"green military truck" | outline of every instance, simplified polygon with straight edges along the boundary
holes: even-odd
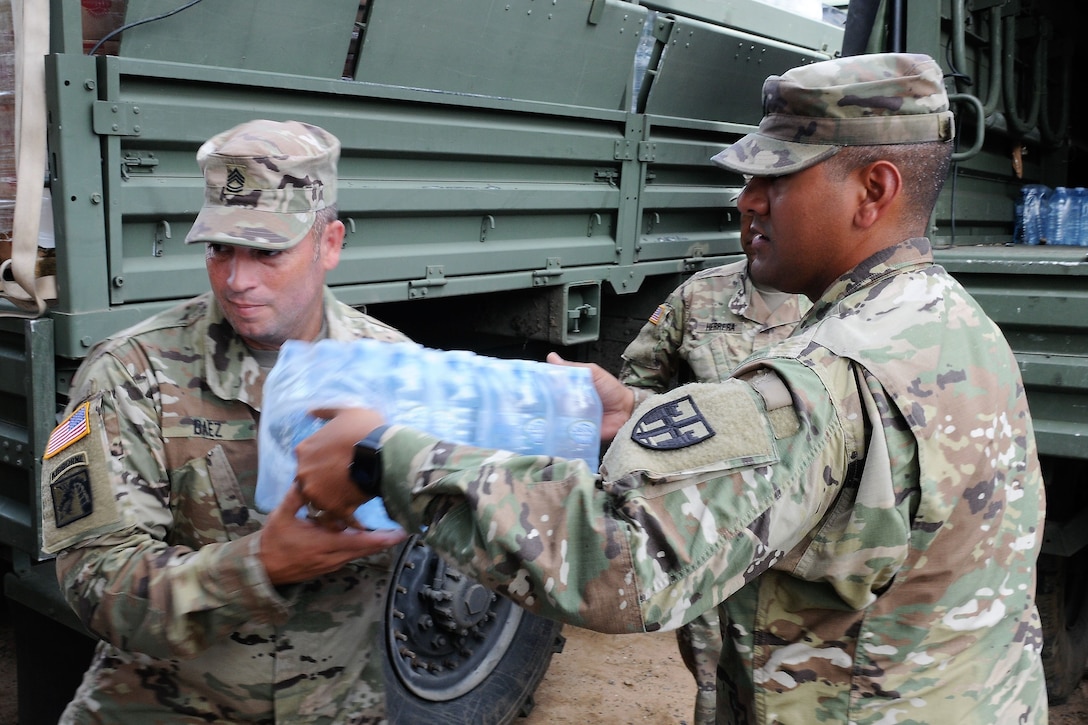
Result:
[[[302,119],[325,127],[342,139],[340,214],[348,229],[341,263],[329,279],[336,294],[432,346],[536,359],[550,349],[615,368],[621,351],[663,296],[690,273],[737,258],[740,250],[735,198],[743,181],[708,164],[711,155],[758,124],[760,88],[766,75],[843,53],[906,49],[931,54],[947,69],[961,130],[955,166],[932,224],[940,261],[965,282],[1005,330],[1018,354],[1036,422],[1051,503],[1039,586],[1052,699],[1066,698],[1084,671],[1088,622],[1082,576],[1088,510],[1083,501],[1088,420],[1088,250],[1057,244],[1017,244],[1016,205],[1023,184],[1076,187],[1084,174],[1071,74],[1082,58],[1072,34],[1086,11],[1070,0],[900,0],[823,4],[798,0],[178,0],[13,0],[15,37],[21,39],[18,205],[35,209],[38,192],[48,201],[36,239],[26,213],[4,228],[5,201],[15,197],[13,144],[2,123],[15,118],[0,61],[0,233],[12,228],[11,258],[0,270],[7,302],[0,302],[0,539],[8,570],[3,591],[17,627],[21,723],[53,723],[85,666],[91,642],[59,597],[50,561],[40,555],[39,459],[75,369],[96,340],[207,289],[202,252],[182,243],[203,197],[194,151],[209,136],[250,118]],[[508,722],[532,706],[532,693],[562,641],[559,625],[522,612],[462,576],[421,545],[404,547],[390,601],[386,652],[393,722],[439,721]]]

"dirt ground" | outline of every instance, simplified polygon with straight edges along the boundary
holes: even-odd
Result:
[[[549,669],[535,696],[535,706],[529,716],[518,721],[517,725],[690,725],[695,689],[693,681],[680,660],[672,633],[614,636],[604,635],[565,626],[566,643],[563,652],[554,656]],[[16,675],[12,629],[5,610],[0,604],[0,725],[17,725]],[[1083,725],[1088,722],[1088,684],[1086,680],[1068,704],[1050,709],[1050,725]]]
[[[519,721],[523,725],[585,725],[589,723],[604,725],[690,725],[695,695],[694,681],[679,658],[673,632],[645,635],[604,635],[567,626],[562,630],[567,640],[563,652],[555,655],[542,683],[536,692],[534,708],[528,717]],[[1050,707],[1049,725],[1088,725],[1088,680],[1065,705]]]
[[[544,679],[535,694],[535,706],[528,717],[518,721],[523,725],[625,725],[629,723],[651,723],[655,725],[690,725],[696,689],[694,681],[679,657],[674,632],[639,635],[606,635],[565,625],[563,631],[566,641],[562,652],[554,655]]]

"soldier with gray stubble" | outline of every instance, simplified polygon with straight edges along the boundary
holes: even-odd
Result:
[[[1016,360],[998,328],[956,280],[934,262],[926,232],[952,156],[953,120],[939,65],[926,55],[878,54],[813,63],[766,79],[760,127],[717,155],[714,163],[748,178],[737,207],[754,218],[749,268],[754,279],[777,289],[805,294],[814,304],[791,337],[749,358],[725,382],[687,384],[634,406],[632,391],[597,366],[592,367],[613,441],[596,476],[581,462],[453,445],[404,426],[388,426],[377,411],[347,408],[298,448],[302,492],[314,506],[342,517],[370,495],[382,494],[390,514],[465,572],[535,612],[599,631],[623,633],[676,628],[717,606],[725,635],[718,671],[718,723],[938,723],[1022,725],[1047,722],[1041,629],[1033,595],[1046,506],[1031,420]],[[344,474],[355,441],[379,431],[377,463],[365,487]]]
[[[325,284],[326,274],[338,264],[345,226],[336,218],[338,139],[320,128],[302,122],[246,122],[207,141],[196,155],[205,177],[205,202],[185,242],[202,244],[212,290],[106,339],[91,351],[72,384],[68,416],[50,437],[44,454],[42,487],[44,550],[57,553],[57,575],[63,592],[85,626],[100,638],[94,659],[61,723],[376,723],[386,721],[380,635],[392,561],[388,549],[403,539],[404,533],[343,531],[297,515],[304,503],[295,490],[267,517],[253,508],[258,465],[257,436],[264,380],[285,340],[354,339],[406,340],[401,333],[337,301]]]

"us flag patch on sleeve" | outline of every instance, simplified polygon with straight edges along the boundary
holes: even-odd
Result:
[[[661,320],[665,314],[667,310],[666,305],[662,304],[656,308],[653,314],[649,318],[649,322],[655,325],[659,324]]]
[[[43,459],[49,459],[62,451],[70,445],[84,437],[89,433],[89,425],[88,418],[89,402],[85,402],[74,411],[62,422],[58,425],[50,435],[43,454]]]

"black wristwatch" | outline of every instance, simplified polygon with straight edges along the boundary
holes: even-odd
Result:
[[[381,495],[381,445],[380,440],[388,425],[381,425],[373,430],[367,437],[357,442],[354,447],[353,459],[349,469],[349,476],[361,492],[368,497],[377,497]]]

